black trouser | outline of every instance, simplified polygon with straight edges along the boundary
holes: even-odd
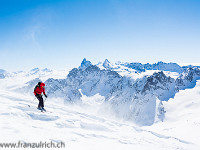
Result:
[[[43,98],[41,94],[36,94],[36,97],[39,101],[38,107],[42,107],[43,108],[44,107],[44,103]]]

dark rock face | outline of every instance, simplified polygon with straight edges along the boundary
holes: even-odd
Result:
[[[165,88],[167,84],[167,83],[171,83],[175,81],[170,77],[168,77],[161,71],[162,72],[155,73],[151,76],[147,78],[147,80],[143,90],[142,93],[145,93],[145,91],[156,90],[160,88],[164,90],[165,90]]]

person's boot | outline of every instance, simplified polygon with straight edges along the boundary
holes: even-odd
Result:
[[[42,110],[42,107],[40,106],[37,107],[38,110]]]
[[[46,108],[45,110],[43,106],[41,110],[44,111],[46,111]]]

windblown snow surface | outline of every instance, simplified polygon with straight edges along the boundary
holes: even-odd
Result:
[[[44,141],[65,142],[65,150],[152,150],[196,150],[200,149],[200,95],[200,82],[198,79],[195,87],[189,89],[181,90],[174,97],[167,101],[162,102],[166,112],[162,122],[156,115],[155,122],[149,126],[140,126],[130,121],[119,118],[111,114],[114,112],[106,113],[109,111],[103,109],[101,105],[105,99],[101,95],[97,94],[89,97],[85,95],[80,91],[83,104],[73,105],[65,102],[63,98],[54,98],[48,97],[45,102],[45,107],[48,112],[42,113],[36,109],[38,102],[33,95],[17,92],[16,89],[20,88],[30,81],[39,78],[44,81],[50,77],[53,78],[65,78],[67,74],[66,72],[58,72],[50,73],[47,71],[46,73],[37,75],[33,74],[26,75],[22,73],[20,73],[0,79],[0,143],[6,142],[8,143],[21,141],[29,143]],[[162,105],[158,100],[156,105]],[[44,75],[47,74],[48,78]]]

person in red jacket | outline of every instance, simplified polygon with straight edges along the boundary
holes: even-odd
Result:
[[[39,101],[38,108],[40,110],[46,111],[44,108],[44,103],[42,95],[42,92],[47,99],[47,96],[45,92],[45,88],[43,87],[45,87],[45,83],[39,82],[38,83],[35,87],[34,92],[34,94]]]

